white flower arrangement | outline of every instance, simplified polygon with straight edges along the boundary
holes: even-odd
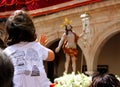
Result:
[[[53,87],[89,87],[90,83],[91,85],[92,80],[92,76],[86,76],[86,75],[82,73],[74,74],[76,73],[72,73],[70,74],[64,74],[64,75],[60,77],[55,79],[54,82],[55,82],[55,86]],[[115,75],[118,80],[120,81],[120,77],[117,75]]]
[[[56,83],[55,87],[89,87],[90,84],[92,80],[92,77],[91,76],[87,76],[84,74],[82,73],[81,75],[80,73],[76,74],[72,73],[73,74],[64,74],[64,75],[60,77],[55,79],[54,82]]]

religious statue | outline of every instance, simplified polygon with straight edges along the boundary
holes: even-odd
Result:
[[[63,25],[63,26],[65,29],[65,31],[62,36],[59,42],[58,46],[55,50],[56,54],[57,53],[59,52],[61,47],[63,48],[63,52],[64,52],[66,58],[65,65],[65,69],[64,74],[67,73],[68,73],[69,63],[70,65],[70,58],[72,61],[72,67],[74,74],[76,71],[76,63],[78,51],[77,48],[77,42],[79,38],[80,37],[84,34],[82,34],[81,33],[79,37],[75,32],[73,32],[72,28],[73,28],[71,24],[71,20],[70,22],[66,17]]]

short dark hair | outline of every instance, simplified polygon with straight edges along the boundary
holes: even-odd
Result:
[[[118,79],[116,78],[114,74],[101,74],[97,75],[93,77],[91,85],[88,87],[120,87],[120,83]]]
[[[0,50],[0,87],[13,87],[13,79],[14,71],[14,67],[12,63],[8,57],[4,54],[3,53],[1,49]]]
[[[11,15],[8,19],[6,23],[6,29],[5,27],[6,33],[7,34],[9,34],[5,36],[7,37],[6,39],[7,45],[12,45],[18,43],[22,41],[26,42],[30,42],[35,41],[37,37],[35,32],[35,28],[32,20],[28,14],[24,11],[20,10],[18,10],[14,12],[15,13]]]

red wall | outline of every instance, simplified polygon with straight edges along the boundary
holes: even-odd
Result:
[[[25,9],[27,10],[25,11],[33,11],[30,13],[33,13],[30,15],[35,16],[36,16],[52,13],[57,12],[59,11],[68,9],[73,8],[79,6],[85,5],[87,4],[91,4],[97,2],[102,1],[104,0],[79,0],[78,1],[77,3],[76,1],[78,0],[5,0],[0,0],[0,18],[4,18],[9,16],[10,15],[12,11],[24,8]],[[57,6],[62,3],[66,3],[64,2],[70,2],[71,4],[66,5],[66,6],[61,7]],[[55,5],[56,5],[56,8],[54,9],[52,8],[47,10],[47,9],[43,11],[44,10],[41,10],[43,8],[52,6]],[[38,13],[34,13],[34,10],[38,9],[40,10],[38,11],[36,12]],[[76,3],[74,3],[72,2],[76,2]]]
[[[30,11],[28,10],[34,10],[40,8],[42,8],[54,5],[62,3],[69,1],[73,1],[71,0],[0,0],[0,12],[3,12],[13,10],[20,9],[24,7],[26,7],[26,10]]]

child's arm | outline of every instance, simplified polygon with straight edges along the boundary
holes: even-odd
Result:
[[[47,61],[53,61],[55,56],[53,51],[52,50],[47,48],[48,50],[48,56],[46,60]]]

